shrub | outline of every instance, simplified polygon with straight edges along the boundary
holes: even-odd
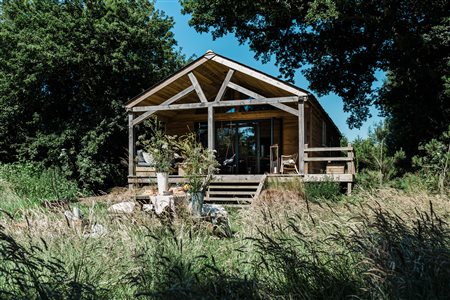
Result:
[[[385,183],[395,177],[399,172],[398,163],[405,158],[405,154],[401,149],[393,153],[388,153],[387,140],[389,133],[389,128],[386,124],[378,123],[375,128],[369,130],[369,135],[367,139],[358,139],[353,142],[353,146],[355,150],[356,166],[360,174],[360,184],[365,185],[369,187],[373,187],[377,185],[380,187]]]
[[[413,165],[419,168],[419,174],[424,178],[425,182],[431,191],[432,190],[438,191],[441,193],[448,192],[450,184],[450,125],[448,130],[442,134],[439,139],[433,139],[427,143],[420,146],[419,149],[423,154],[413,157]]]
[[[326,181],[310,182],[305,183],[305,193],[306,199],[312,201],[329,200],[334,201],[338,200],[341,194],[341,190],[339,182],[336,182],[329,180]]]
[[[51,169],[45,169],[42,165],[34,163],[15,163],[13,164],[6,164],[0,165],[0,179],[4,182],[3,186],[7,186],[10,190],[23,200],[27,200],[33,203],[37,203],[43,200],[66,200],[70,201],[75,199],[79,193],[76,181],[71,181],[65,178],[59,169],[55,168]]]

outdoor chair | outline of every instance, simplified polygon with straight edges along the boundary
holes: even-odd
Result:
[[[281,157],[280,170],[281,174],[285,174],[294,173],[299,174],[298,167],[297,169],[297,164],[298,154],[295,154],[291,155],[281,155]]]

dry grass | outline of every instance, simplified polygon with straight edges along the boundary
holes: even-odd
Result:
[[[54,257],[61,261],[68,278],[88,287],[96,287],[97,295],[107,298],[126,299],[138,295],[150,298],[178,298],[195,299],[202,295],[206,297],[221,294],[226,298],[291,298],[331,298],[338,299],[353,295],[371,299],[389,295],[390,286],[383,286],[383,291],[374,292],[371,283],[377,282],[361,276],[361,272],[368,272],[367,265],[361,261],[370,261],[373,268],[376,260],[361,250],[349,249],[355,235],[366,245],[363,251],[372,251],[377,244],[367,238],[367,230],[377,233],[380,229],[375,227],[381,215],[407,226],[391,234],[399,236],[405,234],[415,241],[412,229],[417,223],[417,211],[424,212],[429,218],[420,224],[428,224],[435,214],[443,221],[449,221],[450,203],[448,197],[418,193],[410,195],[391,189],[385,189],[375,192],[360,192],[342,202],[309,203],[294,189],[269,189],[250,207],[237,212],[234,228],[239,228],[232,239],[220,239],[211,235],[204,227],[195,225],[191,220],[180,217],[168,222],[140,212],[119,216],[106,213],[106,204],[113,203],[128,197],[127,191],[117,190],[110,195],[104,195],[100,204],[92,198],[83,200],[87,232],[92,224],[101,224],[107,228],[107,234],[95,238],[86,236],[80,229],[68,225],[61,211],[50,212],[44,208],[23,209],[23,219],[0,218],[0,226],[4,227],[3,232],[28,249],[35,245],[43,249],[35,255],[47,261]],[[378,275],[389,281],[390,275],[385,266],[376,265]],[[436,250],[427,243],[426,259],[437,254]],[[405,249],[419,249],[408,244],[404,244]],[[5,289],[0,278],[0,290]],[[391,249],[398,249],[394,242]]]

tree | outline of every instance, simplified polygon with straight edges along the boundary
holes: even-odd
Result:
[[[403,150],[398,150],[392,155],[388,155],[387,143],[390,129],[386,123],[377,123],[374,128],[369,130],[369,136],[365,139],[358,138],[353,143],[356,155],[356,163],[358,170],[358,181],[366,186],[374,186],[378,185],[380,187],[400,173],[398,165],[405,158],[405,154]]]
[[[145,0],[31,0],[25,1],[5,0],[0,3],[0,161],[29,160],[42,161],[46,164],[62,165],[69,175],[77,178],[84,187],[98,188],[123,180],[126,172],[120,168],[120,161],[127,156],[126,147],[126,114],[123,105],[127,100],[170,74],[184,63],[184,58],[176,48],[176,43],[171,32],[173,20],[154,8],[153,3]]]
[[[358,128],[369,115],[369,105],[377,105],[390,120],[395,148],[402,147],[409,156],[416,152],[419,143],[437,136],[446,129],[450,118],[450,55],[450,2],[445,0],[299,0],[259,1],[241,0],[237,1],[213,0],[182,0],[183,12],[191,15],[190,24],[199,32],[212,32],[214,39],[233,32],[241,43],[248,43],[258,58],[265,62],[274,57],[282,75],[291,81],[298,69],[303,68],[303,73],[310,82],[310,88],[321,95],[333,92],[343,98],[345,111],[352,112],[347,123]],[[385,71],[389,76],[381,89],[374,89],[375,71]]]

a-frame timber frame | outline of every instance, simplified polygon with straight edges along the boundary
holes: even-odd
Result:
[[[134,126],[142,122],[158,111],[163,111],[206,108],[208,109],[208,148],[212,150],[215,148],[214,141],[214,108],[222,107],[248,106],[269,104],[277,108],[288,112],[298,117],[299,121],[299,138],[298,142],[299,148],[299,172],[304,175],[304,161],[303,157],[304,149],[304,103],[308,98],[308,94],[267,76],[261,73],[222,57],[218,56],[213,51],[208,51],[204,57],[196,63],[174,76],[178,77],[187,74],[192,84],[182,91],[158,105],[152,106],[134,106],[144,99],[173,81],[173,76],[161,84],[133,101],[126,106],[129,112],[129,153],[135,153]],[[204,93],[196,77],[191,71],[208,59],[219,62],[229,67],[227,74],[214,101],[207,101]],[[293,92],[294,96],[278,97],[266,97],[237,84],[232,82],[232,76],[236,70],[253,76],[258,79]],[[222,98],[227,88],[230,88],[240,92],[252,98],[251,100],[229,100],[223,101]],[[195,90],[199,99],[200,103],[173,104]],[[134,159],[133,155],[129,155],[129,175],[133,175],[134,163]],[[298,110],[288,106],[284,103],[298,103]],[[134,119],[134,113],[144,112],[139,116]]]
[[[311,145],[314,140],[311,136],[313,123],[312,118],[312,109],[317,109],[319,117],[326,121],[333,130],[339,135],[337,128],[315,98],[311,94],[304,90],[266,74],[239,63],[208,50],[205,55],[194,61],[176,73],[129,101],[125,106],[128,112],[129,142],[129,177],[133,177],[135,173],[135,127],[154,114],[165,114],[173,117],[176,112],[203,109],[207,109],[207,144],[209,149],[215,149],[215,114],[218,109],[226,107],[236,107],[262,105],[269,105],[282,112],[296,118],[298,122],[296,138],[298,142],[298,170],[301,176],[305,174],[305,143]],[[206,70],[212,66],[219,66],[221,76],[215,76],[215,81],[202,74],[199,69]],[[239,94],[239,98],[224,99],[229,89],[236,92],[228,92],[228,96]],[[307,104],[308,116],[305,121],[305,104]],[[308,132],[305,134],[305,127],[308,122]],[[307,135],[309,140],[305,141]]]

